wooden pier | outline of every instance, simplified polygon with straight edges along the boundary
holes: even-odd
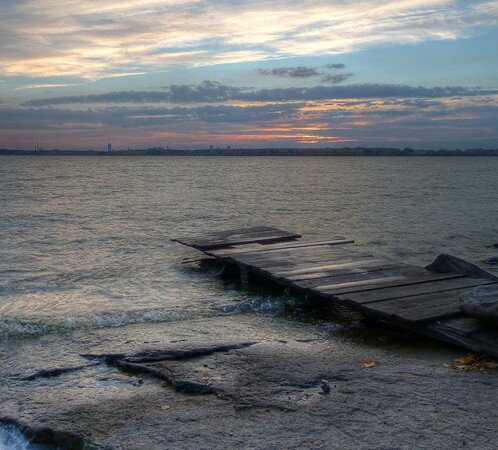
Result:
[[[198,250],[225,263],[237,266],[243,283],[247,283],[251,274],[255,274],[308,296],[348,306],[373,319],[387,321],[393,324],[433,338],[464,347],[472,351],[484,351],[498,358],[498,329],[466,316],[459,309],[460,296],[475,287],[486,285],[498,286],[498,280],[484,277],[477,278],[460,273],[436,273],[421,267],[407,264],[356,250],[351,244],[355,242],[338,235],[327,241],[309,242],[299,240],[301,235],[269,227],[254,227],[206,234],[199,236],[171,239],[175,241]]]

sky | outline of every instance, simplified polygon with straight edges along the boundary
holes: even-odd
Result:
[[[498,148],[498,0],[64,0],[1,0],[0,30],[0,148],[32,149],[36,143],[47,149],[105,149],[109,141],[115,149],[159,147],[182,148],[232,147],[237,148],[283,147],[406,147],[426,149],[453,148]]]

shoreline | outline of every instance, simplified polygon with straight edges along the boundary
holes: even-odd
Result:
[[[451,150],[447,149],[435,150],[421,150],[393,148],[369,148],[360,147],[356,148],[322,148],[318,149],[306,148],[277,148],[255,149],[200,149],[196,150],[184,149],[168,149],[160,148],[138,149],[104,151],[96,150],[24,150],[0,149],[0,156],[190,156],[271,157],[439,157],[469,157],[473,156],[488,157],[498,157],[498,149],[479,149]]]
[[[465,372],[451,369],[442,364],[462,352],[440,347],[436,359],[430,343],[422,343],[429,353],[414,354],[402,344],[386,343],[380,334],[378,342],[365,342],[329,329],[323,324],[302,323],[279,317],[241,315],[194,319],[178,322],[129,325],[124,327],[75,331],[65,335],[46,335],[39,339],[11,342],[0,375],[7,381],[0,389],[0,422],[13,423],[38,442],[69,448],[143,449],[150,448],[303,448],[371,448],[380,447],[411,448],[416,441],[418,448],[457,448],[467,445],[485,449],[493,447],[498,432],[494,426],[494,411],[498,405],[494,395],[498,386],[498,373]]]

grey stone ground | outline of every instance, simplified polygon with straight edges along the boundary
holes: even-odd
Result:
[[[495,448],[498,441],[498,374],[453,371],[441,363],[447,355],[436,358],[359,343],[341,336],[330,335],[323,326],[290,322],[284,319],[256,316],[237,316],[91,330],[4,343],[0,348],[0,420],[16,422],[29,433],[76,448],[83,445],[93,448],[118,449],[249,448],[253,449],[324,448],[330,449]],[[364,368],[364,360],[375,360],[375,367]],[[453,354],[447,350],[448,362]]]

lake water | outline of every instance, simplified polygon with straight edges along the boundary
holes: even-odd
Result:
[[[118,326],[138,322],[179,320],[198,316],[251,310],[275,313],[285,300],[244,291],[231,284],[221,282],[214,271],[199,268],[197,253],[168,241],[171,237],[246,226],[269,225],[301,233],[311,238],[325,239],[338,234],[354,239],[365,249],[410,262],[428,264],[439,253],[449,253],[475,261],[494,253],[488,246],[498,241],[498,158],[452,157],[417,158],[315,157],[1,157],[0,165],[0,336],[14,338],[86,327]]]

